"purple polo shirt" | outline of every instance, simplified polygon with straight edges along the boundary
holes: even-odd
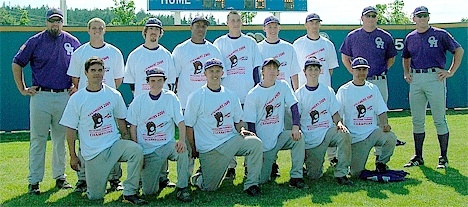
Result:
[[[369,77],[377,75],[382,75],[388,71],[387,60],[397,55],[397,51],[394,44],[393,38],[391,34],[382,29],[378,28],[371,32],[366,32],[363,28],[359,28],[350,32],[345,39],[340,48],[340,52],[346,55],[351,57],[351,61],[352,60],[357,57],[362,57],[368,60],[370,66],[368,76]]]
[[[67,75],[67,71],[72,53],[76,49],[81,45],[78,39],[70,34],[64,31],[61,32],[58,37],[54,38],[45,30],[29,38],[21,47],[13,59],[13,62],[24,68],[29,62],[32,70],[32,86],[39,86],[54,89],[66,89],[71,87],[71,77]]]
[[[410,67],[416,69],[426,69],[435,67],[439,68],[444,69],[446,64],[446,54],[445,54],[447,50],[453,54],[456,49],[461,46],[447,31],[438,28],[430,27],[427,31],[423,33],[419,33],[415,30],[409,33],[406,37],[404,42],[404,46],[402,56],[404,58],[411,58]]]

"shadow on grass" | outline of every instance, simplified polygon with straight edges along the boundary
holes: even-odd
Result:
[[[6,206],[98,206],[107,205],[103,203],[104,200],[102,199],[94,201],[88,200],[85,194],[72,193],[73,189],[65,190],[60,190],[61,191],[69,191],[70,193],[56,201],[51,202],[51,197],[55,196],[56,193],[61,194],[67,192],[59,192],[59,190],[55,188],[54,188],[47,191],[43,192],[39,195],[30,195],[26,193],[17,197],[9,199],[4,201],[3,205]],[[108,203],[107,204],[114,205],[116,204]]]
[[[423,165],[424,166],[420,166],[420,168],[425,176],[431,181],[437,184],[442,185],[443,185],[454,188],[456,192],[457,192],[461,195],[465,196],[468,195],[468,190],[467,186],[468,182],[468,177],[461,174],[458,169],[453,168],[449,167],[444,170],[437,170],[429,168]],[[445,170],[445,174],[443,173]]]

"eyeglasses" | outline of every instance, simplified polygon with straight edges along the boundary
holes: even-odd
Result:
[[[423,13],[415,15],[419,18],[425,18],[429,17],[429,14],[425,13]]]
[[[364,15],[368,18],[375,18],[378,16],[375,14],[371,15],[369,14]]]
[[[49,23],[54,23],[59,22],[57,23],[61,23],[64,21],[61,19],[55,19],[52,18],[47,20]]]

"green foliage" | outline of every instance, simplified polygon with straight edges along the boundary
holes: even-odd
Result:
[[[28,16],[28,12],[27,10],[23,10],[23,11],[20,18],[19,23],[19,25],[28,25],[28,24],[30,21]]]
[[[0,25],[16,25],[16,21],[15,17],[11,15],[9,11],[6,11],[8,10],[4,8],[0,8]]]
[[[463,18],[462,17],[461,22],[468,22],[468,18]]]
[[[239,13],[244,24],[249,24],[253,22],[253,18],[257,15],[257,12],[239,12]]]
[[[114,17],[111,21],[111,25],[116,25],[114,26],[121,25],[135,25],[136,23],[135,5],[133,0],[113,0],[114,4],[114,7],[110,7],[115,16]]]
[[[404,0],[394,0],[394,2],[393,3],[383,4],[377,4],[376,7],[378,14],[377,19],[378,17],[378,24],[410,24],[411,20],[408,15],[404,12],[403,11],[404,4]]]

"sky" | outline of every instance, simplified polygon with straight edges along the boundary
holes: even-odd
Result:
[[[284,12],[280,13],[280,20],[282,24],[303,24],[308,13],[318,13],[323,21],[322,24],[360,24],[360,17],[363,8],[371,5],[391,3],[394,0],[338,0],[314,1],[308,0],[308,12]],[[430,23],[439,23],[460,22],[462,18],[468,18],[468,13],[465,8],[468,8],[468,0],[428,0],[424,1],[418,0],[405,0],[404,12],[409,15],[417,7],[422,5],[426,6],[431,14]],[[67,8],[84,8],[88,9],[99,8],[103,9],[114,5],[113,0],[66,0]],[[60,0],[11,0],[2,2],[7,5],[14,6],[18,5],[23,6],[39,7],[43,5],[51,7],[60,7]],[[192,14],[200,13],[213,14],[215,18],[219,19],[220,23],[225,22],[227,13],[226,11],[212,12],[192,11]],[[263,20],[272,14],[269,12],[259,12],[253,20],[253,24],[263,24]],[[147,10],[148,0],[134,0],[137,11],[141,9]],[[171,12],[151,11],[152,14],[171,14]],[[188,16],[190,12],[182,12],[181,16]]]

